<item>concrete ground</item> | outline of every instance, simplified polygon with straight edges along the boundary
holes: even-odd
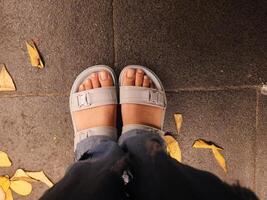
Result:
[[[183,114],[184,122],[181,133],[177,136],[183,153],[183,163],[214,173],[229,183],[240,182],[240,184],[254,190],[261,199],[267,199],[267,97],[260,92],[261,84],[267,82],[267,5],[265,0],[253,1],[247,0],[237,1],[223,0],[219,1],[153,0],[146,1],[136,0],[107,0],[103,1],[69,0],[48,0],[44,1],[24,0],[0,0],[0,63],[5,63],[16,84],[17,92],[0,93],[0,150],[8,152],[13,162],[13,167],[6,169],[0,168],[0,174],[12,175],[17,167],[29,170],[43,170],[56,183],[64,174],[65,170],[73,160],[73,133],[68,105],[68,96],[71,85],[78,73],[89,66],[97,64],[106,64],[114,68],[117,73],[127,64],[139,64],[147,66],[154,70],[163,81],[167,91],[168,103],[165,130],[175,132],[173,114],[177,112]],[[225,174],[218,166],[209,151],[191,148],[193,141],[200,138],[215,142],[224,148],[223,153],[228,163],[229,173]],[[29,39],[34,39],[44,59],[46,66],[43,70],[38,70],[30,66],[25,43]],[[44,185],[36,183],[30,196],[23,198],[15,195],[15,199],[38,199],[46,189]]]

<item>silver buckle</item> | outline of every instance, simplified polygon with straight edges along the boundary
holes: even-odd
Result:
[[[161,91],[154,90],[150,90],[149,93],[149,102],[150,102],[159,106],[164,106],[164,98],[162,93],[161,92]]]
[[[81,107],[91,105],[90,98],[90,94],[86,93],[85,94],[79,95],[77,97],[78,102],[78,106]]]
[[[150,90],[149,95],[149,101],[153,103],[158,104],[159,92],[154,90]]]

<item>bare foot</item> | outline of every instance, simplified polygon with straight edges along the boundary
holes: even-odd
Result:
[[[101,106],[93,108],[85,109],[86,110],[76,111],[74,114],[74,120],[78,131],[84,130],[89,128],[103,126],[109,126],[116,127],[116,115],[117,105],[104,105],[106,106]],[[111,75],[106,71],[104,70],[97,73],[94,73],[89,76],[79,87],[79,92],[81,91],[88,90],[96,88],[112,86],[114,84]]]
[[[146,105],[130,104],[122,104],[121,106],[123,125],[134,124],[138,124],[151,126],[160,129],[161,127],[161,121],[163,114],[164,113],[162,108],[155,107]],[[153,83],[152,82],[147,75],[145,75],[144,71],[140,69],[133,69],[129,68],[124,74],[122,82],[123,87],[124,86],[130,86],[149,87],[153,87]]]

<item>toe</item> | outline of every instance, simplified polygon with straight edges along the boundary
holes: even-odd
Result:
[[[98,76],[98,74],[96,73],[92,73],[90,77],[92,84],[93,88],[99,88],[101,86],[100,83]]]
[[[144,75],[144,71],[140,69],[137,69],[136,72],[135,81],[135,85],[138,86],[142,86]]]
[[[86,90],[85,89],[84,84],[81,84],[79,87],[78,93],[79,92]]]
[[[88,90],[93,88],[91,80],[88,78],[89,79],[85,80],[83,84],[85,88],[85,90]]]
[[[99,72],[99,77],[100,83],[102,87],[112,86],[113,85],[113,81],[111,75],[109,74],[110,73],[104,70],[103,70]]]
[[[148,76],[146,75],[144,75],[143,86],[144,87],[149,87],[150,85],[150,80]]]
[[[135,83],[135,69],[133,69],[129,68],[129,70],[128,68],[124,74],[123,81],[123,85],[126,86],[133,86]]]

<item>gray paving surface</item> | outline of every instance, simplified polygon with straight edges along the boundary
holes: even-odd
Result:
[[[175,130],[175,124],[173,118],[173,111],[177,111],[183,115],[184,121],[182,129],[180,133],[177,137],[182,149],[183,161],[185,163],[201,169],[211,171],[231,183],[235,183],[238,179],[241,184],[247,187],[253,188],[254,170],[253,140],[255,139],[255,112],[256,100],[255,91],[251,90],[241,91],[221,91],[207,92],[203,91],[199,92],[186,92],[172,93],[168,95],[169,103],[169,108],[165,123],[166,129]],[[193,142],[199,138],[214,142],[224,148],[223,154],[228,162],[229,173],[225,174],[221,168],[217,164],[213,156],[209,150],[201,150],[192,148]]]
[[[99,63],[105,63],[109,65],[113,63],[113,44],[112,21],[112,12],[111,1],[63,1],[43,1],[39,3],[32,0],[24,0],[19,3],[15,0],[5,0],[2,4],[2,9],[0,15],[1,22],[0,25],[0,60],[6,64],[13,75],[19,93],[41,93],[68,92],[75,77],[82,69],[88,66]],[[46,68],[41,71],[29,67],[30,64],[25,46],[25,40],[33,39],[37,42],[38,47],[45,59]]]
[[[215,86],[219,87],[224,86],[249,85],[258,84],[263,79],[267,78],[266,70],[267,46],[266,33],[267,29],[266,24],[267,18],[266,13],[267,7],[265,1],[258,1],[257,3],[248,0],[242,1],[228,1],[224,0],[215,2],[213,0],[203,1],[168,0],[162,1],[150,1],[114,0],[114,20],[116,60],[116,66],[120,67],[126,64],[139,63],[150,66],[159,74],[161,78],[169,77],[165,82],[165,86],[169,89],[190,88],[194,87],[209,88]]]
[[[43,170],[54,182],[60,179],[64,173],[66,168],[73,161],[73,134],[71,125],[71,121],[68,109],[68,97],[63,96],[55,97],[40,97],[37,96],[33,97],[1,98],[1,102],[0,106],[1,114],[0,122],[1,130],[0,138],[1,144],[1,150],[8,152],[13,164],[11,168],[0,168],[0,174],[6,174],[13,175],[17,168],[22,168],[31,171],[36,171]],[[35,183],[33,187],[33,194],[25,199],[37,199],[47,188],[42,184]]]
[[[257,193],[262,197],[267,197],[267,178],[266,180],[267,174],[267,160],[266,156],[267,148],[267,132],[266,134],[267,126],[267,96],[259,95],[259,108],[258,112],[259,112],[258,118],[258,122],[257,127],[258,125],[258,130],[256,140],[256,147],[257,149],[256,154],[257,152],[256,161],[256,183],[255,188]]]
[[[259,89],[262,82],[267,82],[267,41],[266,36],[267,30],[266,19],[267,6],[265,1],[203,1],[166,0],[162,1],[121,0],[89,1],[82,0],[44,1],[24,0],[20,1],[10,0],[0,0],[0,63],[5,63],[17,86],[17,92],[0,93],[0,149],[8,152],[14,164],[12,168],[0,169],[0,174],[13,174],[16,168],[20,167],[30,170],[44,170],[55,183],[64,175],[64,171],[73,160],[72,129],[68,107],[68,93],[75,76],[88,66],[96,64],[108,64],[118,72],[126,64],[142,64],[152,68],[162,79],[168,92],[168,110],[165,123],[165,130],[175,132],[173,113],[178,112],[183,114],[184,122],[181,133],[177,136],[183,152],[183,162],[214,173],[229,183],[239,182],[257,192],[261,199],[267,199],[267,162],[267,132],[267,107],[266,96],[260,94]],[[215,142],[224,148],[224,153],[229,167],[229,173],[225,174],[218,166],[208,151],[192,149],[191,145],[198,137]],[[27,39],[34,39],[44,59],[46,66],[42,71],[31,68],[25,45]],[[28,197],[17,197],[14,199],[38,199],[47,187],[35,183],[33,193]]]

